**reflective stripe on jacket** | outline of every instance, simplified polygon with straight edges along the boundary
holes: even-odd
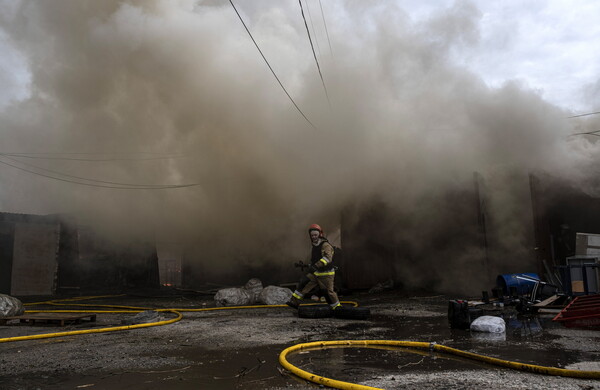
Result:
[[[333,247],[326,239],[322,239],[322,242],[318,245],[312,247],[311,256],[311,263],[318,270],[313,274],[316,276],[334,275],[335,274],[333,262],[334,251]]]

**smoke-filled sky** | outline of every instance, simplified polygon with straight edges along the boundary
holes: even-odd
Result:
[[[440,17],[453,8],[467,16],[471,16],[474,26],[446,25],[447,29],[475,28],[468,44],[453,48],[456,61],[478,74],[489,85],[498,87],[508,80],[518,80],[539,93],[548,101],[576,112],[593,109],[598,90],[599,57],[597,48],[600,43],[600,27],[595,18],[600,12],[600,4],[594,1],[581,1],[576,4],[566,1],[512,1],[494,2],[484,1],[458,2],[450,0],[420,1],[405,1],[369,2],[368,7],[395,6],[401,8],[412,21],[418,23],[439,18],[438,25],[443,28],[444,19]],[[21,99],[29,94],[31,75],[27,60],[3,30],[0,34],[0,48],[3,54],[0,58],[0,107],[12,100]],[[239,5],[240,9],[248,18],[247,23],[255,26],[260,23],[260,16],[277,8],[282,12],[287,12],[299,17],[298,5],[294,0],[280,2],[264,1],[242,1]],[[308,4],[312,25],[316,29],[318,50],[324,49],[321,54],[329,53],[318,1],[312,0]],[[338,12],[340,6],[357,7],[353,2],[326,1],[323,7],[332,29],[336,29],[335,22],[343,21],[344,15]],[[2,11],[10,13],[19,7],[20,0],[2,0],[0,4]],[[200,5],[229,6],[224,0],[195,2]],[[66,6],[60,1],[54,1],[53,6]],[[171,4],[175,9],[186,4]]]
[[[318,221],[332,229],[342,206],[377,196],[404,210],[425,195],[471,183],[473,170],[495,178],[505,171],[547,171],[586,183],[587,191],[597,191],[588,179],[597,176],[598,148],[593,137],[566,137],[573,132],[600,130],[598,116],[566,119],[571,115],[599,110],[600,89],[598,3],[555,1],[321,1],[302,2],[331,105],[326,100],[297,0],[235,1],[237,8],[275,72],[298,106],[316,127],[309,126],[274,79],[228,1],[177,0],[111,1],[52,0],[38,1],[0,0],[0,131],[2,135],[0,177],[0,210],[29,213],[84,213],[93,221],[112,221],[113,230],[139,230],[201,245],[204,257],[264,257],[270,260],[282,257],[282,243],[293,247],[305,244],[305,225]],[[198,184],[187,188],[155,189],[118,189],[83,186],[27,173],[6,163],[41,174],[77,181],[85,178],[109,182],[158,185]],[[511,203],[510,196],[502,196],[497,206]],[[9,153],[40,153],[15,156]]]

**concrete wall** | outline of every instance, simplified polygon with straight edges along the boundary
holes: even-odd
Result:
[[[58,223],[52,224],[15,223],[15,229],[12,266],[11,289],[11,294],[16,296],[33,295],[51,295],[55,292],[58,264],[57,258],[60,228]]]

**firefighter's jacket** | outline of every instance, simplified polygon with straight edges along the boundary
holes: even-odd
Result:
[[[315,276],[319,276],[334,275],[335,273],[333,262],[334,250],[333,246],[326,239],[322,238],[320,244],[315,246],[315,245],[312,246],[311,257],[311,264],[317,269],[314,273]]]

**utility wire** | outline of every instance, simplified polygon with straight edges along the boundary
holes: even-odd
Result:
[[[50,153],[4,153],[0,152],[0,155],[5,156],[9,156],[21,158],[37,159],[50,160],[58,160],[81,161],[96,161],[100,162],[117,161],[136,161],[159,160],[163,160],[179,158],[184,157],[180,155],[178,156],[162,156],[152,157],[130,158],[86,158],[64,157],[60,157],[50,156]]]
[[[301,10],[302,18],[303,18],[306,29],[311,47],[316,64],[324,89],[326,97],[328,101],[330,107],[331,109],[331,103],[329,99],[328,93],[319,64],[317,58],[314,48],[310,33],[305,16],[301,0],[298,0]]]
[[[583,135],[587,135],[600,136],[600,134],[598,134],[600,131],[600,130],[595,130],[597,131],[585,132],[575,133],[568,135],[568,137],[572,136]]]
[[[592,115],[600,114],[600,110],[599,112],[595,112],[583,114],[567,117],[567,119],[580,117]]]
[[[241,16],[234,4],[232,0],[229,0],[230,3],[237,15],[256,47],[267,65],[276,79],[279,84],[295,107],[298,111],[311,126],[315,129],[317,128],[307,117],[298,106],[285,88],[280,80],[267,60],[265,56],[252,35]]]
[[[310,1],[306,0],[306,5],[309,17],[311,24],[312,29],[315,36],[315,41],[317,48],[318,53],[319,51],[319,56],[322,60],[322,54],[320,50],[320,46],[318,42],[316,30],[314,26],[314,25],[310,9],[309,2]]]
[[[333,58],[333,54],[330,40],[326,23],[325,19],[322,5],[321,0],[319,0],[320,10],[321,8],[321,13],[323,21],[325,28],[325,30],[329,46],[331,55]]]
[[[142,154],[151,155],[164,155],[162,156],[177,155],[173,153],[146,152],[134,152],[112,153],[88,152],[11,152],[16,154],[31,155],[98,155],[102,156],[115,155],[113,156],[120,155],[137,155],[135,154],[144,155]]]
[[[198,185],[199,184],[181,185],[174,186],[154,187],[142,187],[120,186],[115,186],[96,184],[85,183],[73,180],[59,178],[48,175],[43,174],[23,168],[14,165],[0,160],[0,163],[32,174],[48,178],[59,181],[71,183],[81,185],[93,187],[98,187],[116,189],[165,189],[178,188],[189,187]]]
[[[96,187],[120,189],[166,189],[190,187],[200,185],[200,183],[195,183],[176,185],[150,185],[114,182],[97,180],[70,175],[46,169],[29,164],[23,163],[9,157],[4,156],[5,158],[29,167],[52,173],[56,175],[67,177],[67,179],[55,176],[45,174],[29,169],[25,168],[0,160],[0,163],[29,173],[56,180],[66,182],[88,186]],[[82,180],[90,182],[89,184],[78,180]],[[101,184],[93,184],[95,183],[103,183]]]
[[[56,171],[48,169],[31,164],[25,163],[10,157],[4,155],[5,158],[14,162],[31,168],[36,169],[54,174],[60,176],[87,181],[108,184],[125,186],[138,187],[157,187],[161,188],[172,185],[162,185],[142,184],[138,184],[115,182],[98,180],[77,176],[71,175]]]

